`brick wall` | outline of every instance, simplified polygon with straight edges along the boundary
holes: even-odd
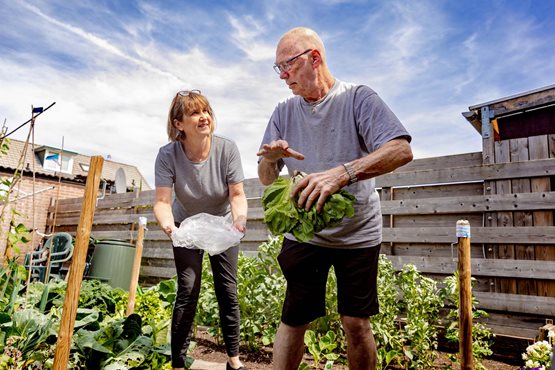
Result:
[[[60,199],[82,197],[84,193],[84,184],[58,183],[57,179],[35,179],[33,186],[33,178],[24,177],[15,189],[16,194],[19,188],[19,193],[18,200],[14,202],[15,194],[10,195],[10,203],[6,205],[0,203],[0,213],[3,209],[3,218],[0,222],[0,256],[4,255],[7,242],[7,235],[9,228],[9,224],[13,209],[20,214],[15,216],[15,220],[16,224],[22,223],[28,228],[34,228],[43,233],[47,231],[45,227],[48,209],[52,200],[58,197]],[[21,247],[21,255],[32,249],[31,243]],[[40,236],[34,233],[34,245],[36,246],[40,241]],[[0,172],[0,178],[12,177],[11,173]]]

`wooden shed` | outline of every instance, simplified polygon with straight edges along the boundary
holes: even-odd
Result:
[[[518,194],[535,193],[546,194],[538,201],[545,201],[546,205],[545,209],[520,209],[516,203],[512,210],[484,213],[485,225],[489,227],[554,227],[554,216],[555,204],[546,193],[553,191],[555,183],[554,164],[549,159],[555,158],[555,85],[509,97],[472,106],[463,115],[476,129],[481,134],[483,143],[482,159],[483,165],[525,162],[536,163],[538,171],[528,176],[520,172],[511,177],[484,182],[484,194],[491,195],[513,194],[516,200]],[[486,246],[487,258],[522,261],[549,261],[547,271],[555,275],[555,237],[546,235],[545,243],[530,243],[522,244],[516,243],[490,244]],[[512,294],[555,297],[555,281],[530,276],[525,278],[496,278],[491,281],[492,291]],[[520,262],[523,269],[527,262]]]

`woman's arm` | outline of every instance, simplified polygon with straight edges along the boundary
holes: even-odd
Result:
[[[172,188],[166,187],[156,187],[155,200],[153,211],[158,223],[164,232],[170,237],[173,228],[175,227],[171,204],[172,194]]]
[[[247,213],[248,207],[246,196],[244,192],[243,182],[238,183],[229,185],[229,201],[231,206],[231,210],[233,219],[233,226],[242,233],[246,232]]]

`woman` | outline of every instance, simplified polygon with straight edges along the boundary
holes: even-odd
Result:
[[[202,212],[220,216],[232,216],[233,226],[242,233],[246,231],[247,202],[243,187],[244,177],[239,152],[233,141],[213,134],[215,126],[213,111],[207,99],[197,90],[178,92],[172,101],[168,117],[167,130],[170,143],[160,148],[155,165],[155,182],[156,190],[154,213],[161,228],[170,238],[173,229],[186,218]],[[171,344],[173,370],[183,369],[189,342],[199,294],[203,253],[200,249],[183,248],[174,246],[173,250],[177,273],[178,290],[172,317]],[[228,357],[227,369],[246,369],[238,358],[240,317],[236,282],[238,245],[222,253],[210,257],[215,289],[220,311],[220,320]],[[175,199],[172,204],[172,187],[175,193]]]

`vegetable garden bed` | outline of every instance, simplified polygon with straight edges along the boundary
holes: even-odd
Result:
[[[214,363],[225,363],[226,359],[225,348],[222,344],[218,344],[215,338],[210,335],[204,330],[197,330],[195,337],[195,346],[192,351],[191,355],[194,359]],[[242,361],[249,370],[272,370],[272,347],[265,347],[255,352],[246,352],[242,348],[241,357]],[[511,370],[520,369],[516,365],[495,360],[487,359],[483,363],[488,370]],[[439,369],[446,370],[451,362],[448,357],[452,353],[446,352],[438,352],[439,357],[436,362],[435,369]],[[304,355],[303,362],[316,369],[312,356],[308,353]],[[347,370],[347,365],[335,364],[332,369],[339,370]],[[324,367],[323,362],[320,367]]]
[[[126,316],[127,293],[121,289],[114,289],[96,280],[84,281],[81,289],[72,345],[67,369],[114,370],[170,369],[169,358],[169,329],[176,284],[173,278],[148,288],[139,289],[133,315]],[[380,369],[458,369],[456,355],[438,351],[440,339],[458,343],[457,323],[456,276],[446,279],[440,288],[437,282],[420,274],[413,265],[407,265],[401,272],[395,272],[390,261],[381,255],[378,284],[381,313],[371,318],[377,344]],[[0,369],[48,369],[52,366],[66,286],[63,280],[53,280],[48,284],[32,283],[26,291],[24,284],[25,270],[12,262],[0,274],[2,293],[0,304]],[[270,369],[271,348],[279,322],[285,287],[285,282],[276,260],[282,238],[273,238],[260,246],[258,256],[254,258],[241,255],[238,264],[238,289],[241,312],[241,330],[242,356],[250,370]],[[328,315],[315,321],[305,337],[307,348],[303,369],[322,368],[328,363],[327,369],[345,369],[345,340],[337,312],[334,274],[330,274],[326,298]],[[190,352],[194,358],[209,361],[225,361],[218,321],[218,311],[208,259],[205,259],[196,322],[197,326],[209,329],[196,331],[197,346]],[[475,322],[473,334],[476,369],[515,369],[516,365],[510,365],[490,360],[493,338],[487,326]],[[446,328],[444,333],[439,331],[440,326]],[[448,312],[444,315],[440,315],[440,309]],[[474,311],[476,317],[482,312]]]

